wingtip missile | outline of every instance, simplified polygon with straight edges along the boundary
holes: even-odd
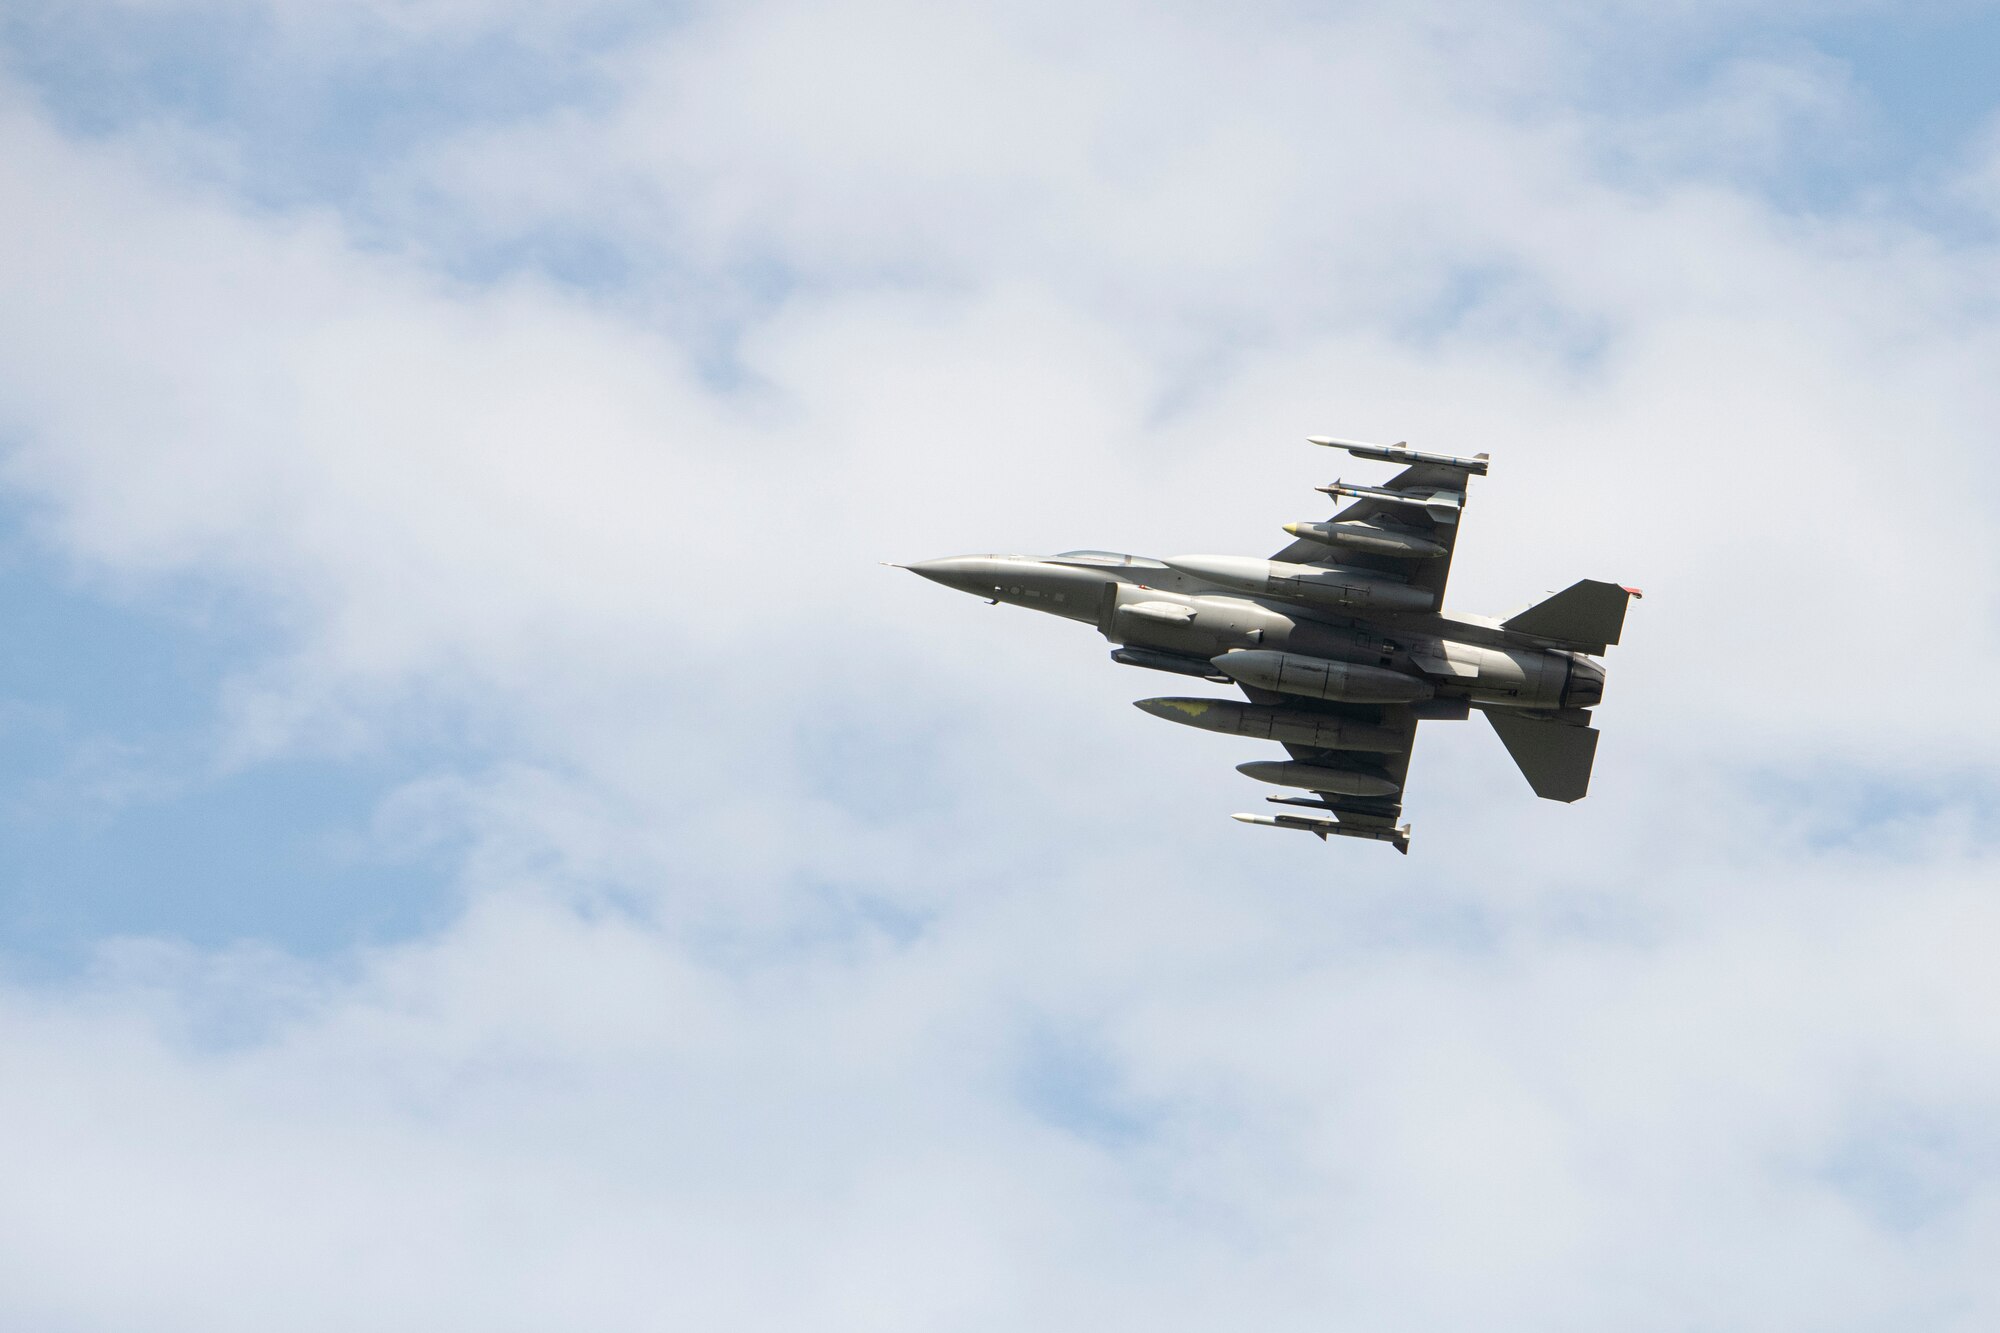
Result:
[[[1468,458],[1411,450],[1406,442],[1384,445],[1325,436],[1310,436],[1308,442],[1315,445],[1341,449],[1358,458],[1404,464],[1424,464],[1455,469],[1482,476],[1487,474],[1491,456],[1483,452]]]
[[[1237,821],[1255,826],[1279,828],[1313,833],[1323,841],[1332,836],[1350,837],[1391,843],[1401,854],[1407,855],[1411,838],[1411,825],[1396,827],[1345,823],[1330,817],[1304,815],[1235,813],[1230,817]]]

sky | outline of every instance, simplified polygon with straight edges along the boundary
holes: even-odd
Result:
[[[0,707],[0,1330],[685,1329],[1990,1330],[2000,1319],[2000,705],[1975,682],[2000,645],[1995,549],[2000,393],[2000,6],[1950,3],[1137,4],[432,0],[14,0],[0,9]],[[1321,509],[1319,432],[1495,457],[1473,494],[1448,604],[1503,615],[1583,576],[1644,586],[1610,669],[1592,797],[1538,803],[1483,724],[1426,726],[1411,771],[1412,855],[1243,829],[1253,745],[1162,726],[1128,706],[1164,679],[1111,664],[1089,629],[952,594],[877,563],[992,550],[1270,551]]]

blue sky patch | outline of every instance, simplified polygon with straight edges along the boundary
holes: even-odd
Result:
[[[1140,1105],[1120,1084],[1117,1071],[1108,1054],[1081,1035],[1042,1024],[1030,1031],[1019,1070],[1020,1098],[1037,1117],[1099,1147],[1114,1149],[1134,1145],[1150,1134],[1160,1118],[1157,1111]]]
[[[283,32],[263,11],[251,6],[117,7],[27,0],[0,17],[0,60],[38,93],[56,122],[74,134],[104,136],[158,122],[183,124],[220,136],[242,156],[241,186],[253,202],[268,206],[331,205],[364,218],[371,177],[433,139],[467,127],[502,125],[605,95],[591,56],[625,30],[617,23],[568,28],[551,47],[497,30],[412,40],[409,34],[367,33],[365,16],[355,15],[351,45],[314,43],[310,31]]]
[[[258,620],[240,606],[218,615],[192,595],[185,605],[124,606],[93,592],[18,537],[0,544],[0,621],[16,628],[0,645],[0,961],[11,967],[64,971],[80,963],[96,939],[145,933],[208,946],[255,938],[312,956],[439,925],[453,904],[439,853],[386,852],[370,828],[382,794],[422,770],[414,756],[285,759],[231,772],[217,763],[215,697],[222,680],[253,663],[269,636],[246,629]]]

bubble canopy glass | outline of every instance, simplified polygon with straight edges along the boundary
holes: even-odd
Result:
[[[1054,562],[1069,564],[1166,569],[1165,565],[1158,561],[1116,552],[1097,550],[1075,550],[1061,553],[1051,558]]]

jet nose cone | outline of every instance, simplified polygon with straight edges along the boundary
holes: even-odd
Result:
[[[984,596],[990,595],[997,581],[994,571],[995,563],[990,556],[959,556],[915,562],[904,567],[925,578],[951,588]]]

